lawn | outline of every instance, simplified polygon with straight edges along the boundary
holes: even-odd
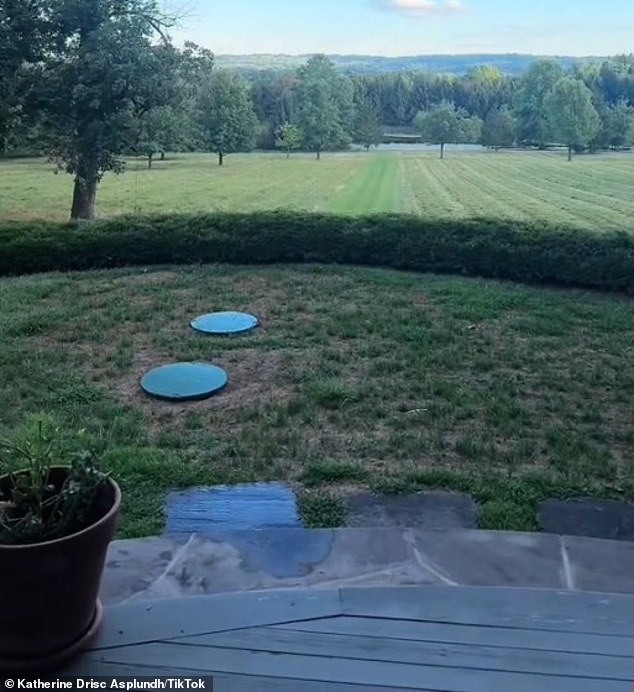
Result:
[[[164,496],[171,487],[277,479],[289,480],[299,489],[303,514],[314,525],[335,525],[341,516],[341,498],[355,488],[371,488],[379,492],[401,492],[427,487],[444,487],[473,492],[480,505],[480,525],[495,528],[532,529],[536,503],[544,497],[589,494],[625,498],[632,492],[631,417],[631,301],[623,297],[574,290],[560,291],[491,281],[359,268],[288,267],[248,268],[209,265],[45,275],[0,280],[0,433],[11,433],[27,413],[48,409],[69,429],[85,428],[91,443],[105,450],[105,465],[122,484],[125,497],[121,537],[160,533]],[[151,367],[177,360],[209,360],[227,369],[231,385],[220,395],[204,402],[174,405],[149,399],[139,391],[139,378]],[[204,337],[187,327],[192,316],[215,309],[246,309],[261,317],[262,327],[252,334],[225,339]],[[309,165],[325,174],[344,157]]]
[[[128,172],[122,176],[107,175],[99,189],[97,204],[100,217],[128,213],[187,212],[210,210],[253,210],[282,208],[357,214],[385,211],[402,211],[434,217],[483,216],[504,219],[541,220],[597,230],[631,229],[633,220],[631,191],[634,185],[634,169],[630,154],[602,154],[577,157],[569,164],[560,153],[500,152],[477,153],[449,151],[442,162],[434,152],[385,152],[325,154],[319,162],[307,154],[295,154],[288,159],[278,154],[249,154],[228,156],[224,167],[217,167],[215,156],[206,154],[170,155],[166,161],[157,161],[149,171],[143,159],[128,161]],[[71,198],[72,178],[65,174],[53,175],[53,165],[41,160],[0,161],[0,219],[67,219]]]

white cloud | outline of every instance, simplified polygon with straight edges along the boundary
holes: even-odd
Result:
[[[444,15],[457,13],[467,9],[461,0],[375,0],[375,5],[384,10],[390,10],[403,13],[412,16],[422,17],[434,15]]]

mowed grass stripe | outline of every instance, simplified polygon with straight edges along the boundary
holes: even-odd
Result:
[[[314,211],[326,209],[333,192],[342,181],[357,176],[367,161],[355,155],[327,154],[319,162],[311,155],[297,154],[288,159],[278,154],[239,154],[227,156],[224,167],[219,167],[215,156],[208,154],[169,155],[165,161],[156,161],[150,171],[143,159],[127,161],[127,172],[119,176],[108,174],[100,184],[97,197],[98,215],[104,217],[127,213],[157,213],[211,211],[246,211],[286,208]],[[70,175],[53,175],[51,165],[42,160],[31,160],[27,162],[0,162],[0,185],[4,193],[0,199],[0,219],[37,219],[64,220],[68,218],[73,182]]]
[[[432,159],[428,157],[417,157],[412,159],[411,176],[411,183],[416,201],[422,215],[434,217],[449,215],[454,217],[463,218],[467,216],[468,212],[464,204],[441,177],[436,169],[432,168]]]
[[[573,160],[571,167],[562,171],[559,166],[553,166],[540,176],[537,170],[531,180],[539,182],[539,188],[547,191],[549,195],[561,195],[579,212],[579,216],[585,217],[586,213],[583,208],[592,209],[596,215],[600,210],[604,213],[614,216],[631,213],[631,195],[624,194],[625,187],[618,191],[614,190],[611,195],[606,193],[607,188],[602,173],[603,167],[599,161],[597,167],[592,176],[586,176],[582,168],[588,165],[588,158]]]
[[[377,155],[367,154],[365,167],[354,179],[350,181],[337,193],[328,206],[328,211],[339,213],[361,214],[368,213],[393,212],[400,211],[400,192],[398,162],[398,156],[393,154],[383,154]]]
[[[528,214],[524,213],[517,208],[515,196],[513,190],[502,190],[499,181],[483,174],[482,168],[473,165],[471,161],[464,159],[457,159],[451,162],[451,178],[457,177],[460,181],[460,191],[471,203],[470,212],[478,216],[491,216],[495,218],[514,219],[520,220],[529,218]]]
[[[617,154],[578,156],[569,164],[563,156],[540,152],[476,153],[450,150],[442,162],[435,153],[324,153],[319,162],[310,154],[293,154],[290,159],[279,153],[234,154],[227,157],[222,168],[213,154],[170,154],[165,161],[156,161],[151,171],[143,159],[129,161],[129,171],[122,176],[106,175],[98,191],[97,208],[100,218],[127,213],[191,212],[216,210],[251,211],[287,208],[292,210],[329,211],[357,214],[386,211],[404,211],[430,217],[464,218],[471,215],[572,224],[591,229],[632,228],[632,190],[634,179],[630,156]],[[4,192],[0,200],[0,219],[68,219],[72,188],[72,176],[52,174],[52,166],[41,160],[0,161],[0,185]]]
[[[622,228],[627,214],[627,209],[614,209],[614,204],[603,204],[605,197],[592,201],[584,200],[583,195],[575,186],[575,180],[550,179],[546,177],[548,169],[536,169],[529,167],[523,170],[508,169],[505,176],[496,178],[496,186],[515,194],[517,206],[528,209],[531,216],[547,220],[594,227],[597,222],[602,228],[613,227]],[[501,171],[498,163],[486,159],[481,162],[483,170],[483,178],[490,180],[499,175]],[[565,169],[557,172],[563,177],[567,173]]]
[[[204,198],[204,205],[196,210],[245,211],[285,208],[311,211],[322,209],[327,205],[330,194],[342,178],[354,176],[361,167],[360,162],[341,155],[326,157],[317,162],[312,156],[296,155],[289,159],[276,155],[236,155],[228,157],[223,167],[209,166],[209,157],[193,170],[187,169],[180,171],[178,179],[173,181],[177,190],[187,186],[182,176],[190,174],[192,189],[191,196],[177,202],[176,211],[187,211]],[[174,191],[164,191],[168,196],[175,197]],[[148,180],[146,184],[149,192],[152,181]],[[205,189],[204,197],[200,193],[201,188]],[[167,204],[167,198],[163,198],[162,204]]]
[[[514,162],[513,169],[517,176],[529,180],[531,184],[545,191],[549,197],[555,196],[574,201],[575,209],[578,201],[593,207],[604,207],[606,211],[611,212],[615,209],[614,199],[618,199],[619,212],[631,216],[631,190],[634,179],[631,169],[623,165],[624,161],[617,156],[608,159],[602,158],[579,157],[563,168],[562,161],[546,154],[543,161],[536,160],[539,155],[528,156],[526,162]],[[621,180],[621,185],[607,182],[607,174],[613,169],[618,170]],[[483,166],[487,164],[485,159]]]
[[[499,192],[507,195],[523,219],[540,219],[560,222],[570,224],[578,223],[578,215],[569,211],[562,203],[565,198],[559,197],[554,200],[549,199],[548,195],[534,185],[532,179],[522,179],[512,170],[505,170],[498,163],[484,161],[482,165],[482,178],[489,181]]]

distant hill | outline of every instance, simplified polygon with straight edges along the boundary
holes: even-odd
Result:
[[[354,74],[371,74],[391,72],[424,71],[435,73],[460,75],[477,65],[493,65],[506,75],[517,75],[523,73],[531,63],[543,56],[515,54],[472,54],[470,55],[426,55],[395,57],[360,55],[329,55],[330,60],[342,71]],[[265,70],[293,70],[305,63],[312,56],[308,55],[258,54],[248,55],[216,55],[216,62],[219,67],[244,72],[255,72]],[[606,59],[599,56],[578,57],[560,56],[547,56],[557,61],[566,68],[585,62]]]

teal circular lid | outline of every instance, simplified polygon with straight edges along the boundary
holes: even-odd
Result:
[[[157,398],[173,401],[199,400],[207,398],[221,390],[228,382],[228,375],[222,368],[206,363],[176,363],[155,368],[149,371],[141,380],[141,388],[148,394]]]
[[[229,311],[211,313],[199,316],[190,323],[192,328],[198,331],[210,334],[233,334],[248,331],[254,328],[258,325],[258,319],[252,315],[245,313]]]

